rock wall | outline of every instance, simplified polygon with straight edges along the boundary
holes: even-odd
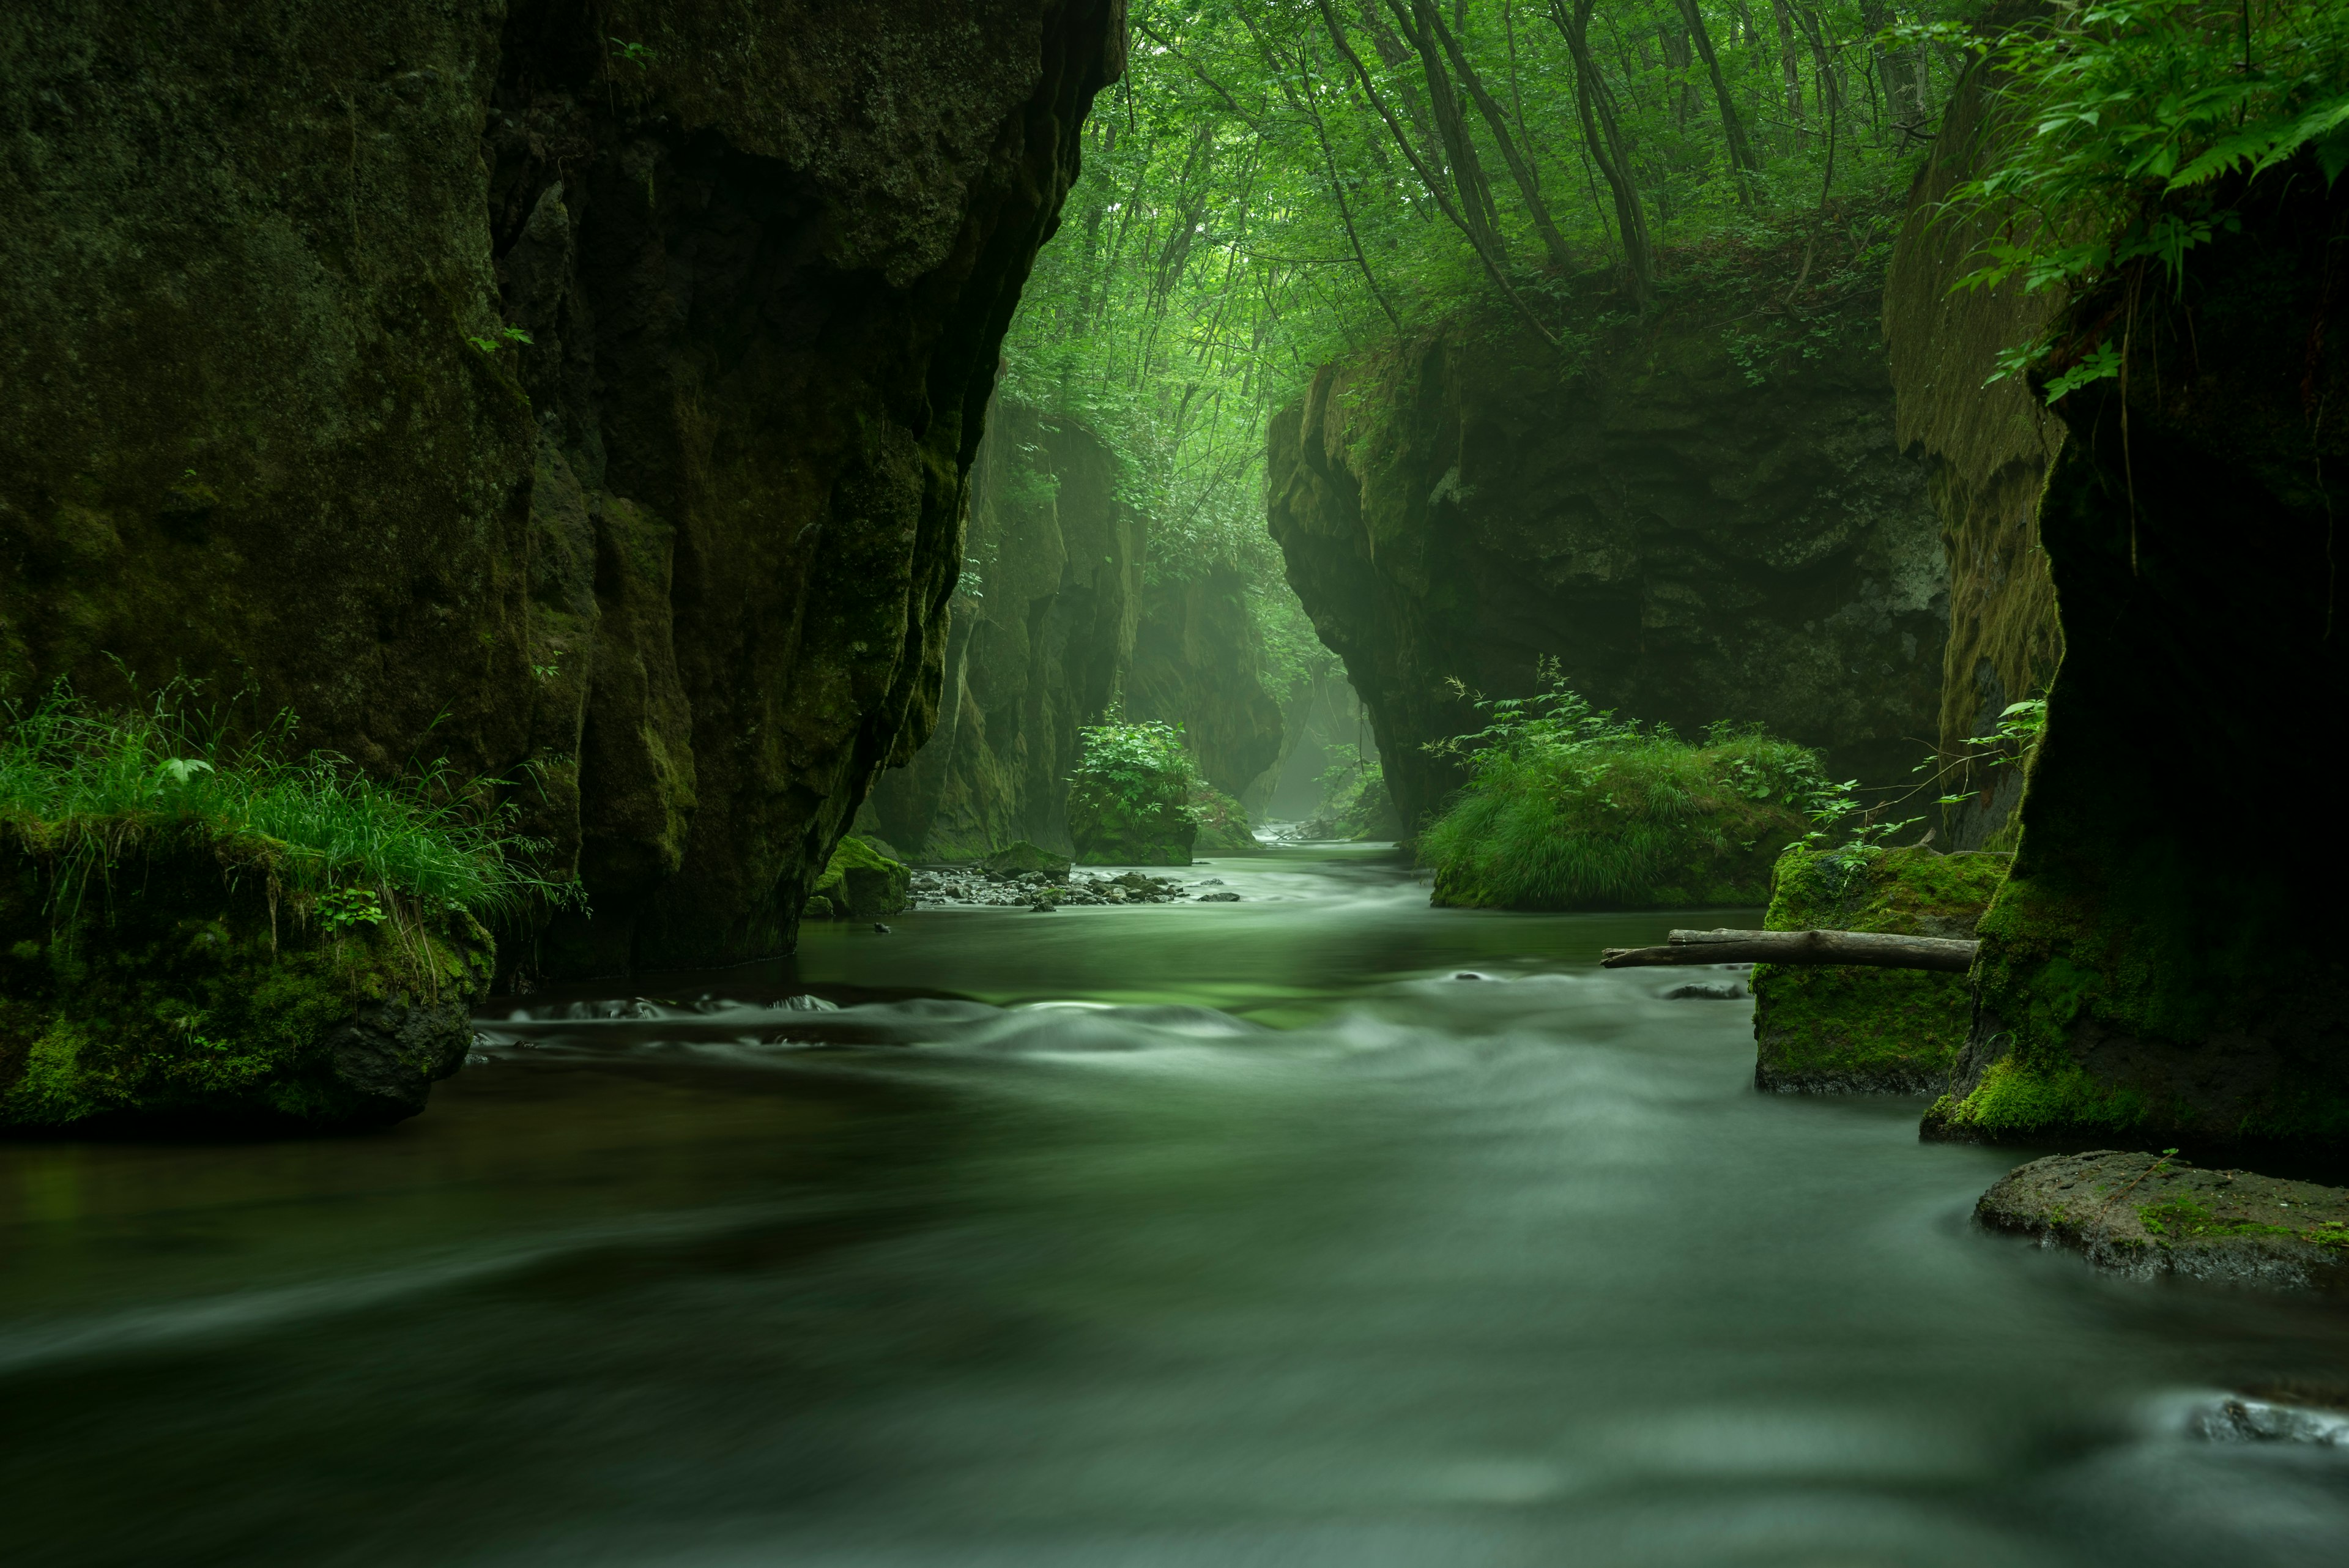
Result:
[[[927,734],[940,695],[964,495],[1002,330],[1076,168],[1079,122],[1123,58],[1117,0],[981,0],[954,7],[667,0],[258,0],[236,5],[60,0],[0,14],[0,697],[16,701],[59,675],[105,701],[128,696],[114,659],[150,684],[179,670],[301,715],[305,737],[380,771],[429,754],[513,780],[532,824],[588,882],[595,919],[546,931],[536,961],[566,971],[728,960],[788,950],[807,890],[876,773]]]
[[[1122,497],[1120,460],[1088,426],[1014,402],[997,403],[971,473],[967,581],[954,599],[937,731],[904,772],[885,774],[874,794],[868,825],[903,852],[944,859],[970,859],[1023,839],[1069,855],[1068,781],[1077,758],[1078,732],[1121,705],[1127,718],[1181,723],[1205,777],[1237,796],[1280,757],[1281,711],[1263,685],[1260,639],[1238,571],[1224,564],[1185,576],[1147,577],[1148,521]]]
[[[2062,657],[2063,639],[2038,522],[2040,494],[2066,430],[2020,375],[1992,382],[2001,351],[2030,344],[2044,330],[2060,303],[2054,290],[2027,295],[2015,281],[1988,291],[1954,286],[1980,264],[1983,221],[1942,206],[1954,187],[1975,173],[1984,140],[1995,130],[1988,74],[1979,63],[1960,81],[1913,191],[1888,276],[1883,318],[1896,396],[1897,439],[1925,460],[1948,553],[1951,604],[1938,728],[1939,749],[1948,772],[1935,794],[1963,794],[1970,798],[1945,810],[1943,840],[1958,849],[2011,840],[2013,814],[2024,784],[2020,767],[1991,764],[1974,739],[1992,734],[2008,703],[2044,691]]]
[[[938,727],[908,768],[885,775],[873,798],[875,825],[887,841],[905,853],[961,860],[1022,840],[1070,852],[1065,800],[1081,725],[1096,722],[1109,707],[1133,656],[1141,613],[1144,522],[1118,497],[1116,458],[1087,428],[1015,403],[997,406],[972,472],[967,577],[954,602]]]
[[[2180,1147],[2199,1158],[2251,1149],[2339,1164],[2349,1142],[2349,966],[2333,934],[2344,854],[2323,824],[2278,814],[2333,798],[2339,771],[2322,736],[2349,699],[2336,527],[2349,504],[2349,353],[2330,325],[2340,305],[2349,196],[2306,161],[2218,196],[2240,203],[2243,227],[2191,253],[2182,289],[2147,265],[2070,304],[2056,327],[2050,375],[2126,334],[2130,373],[2073,389],[2056,406],[2069,433],[2050,472],[2039,524],[2063,619],[2066,652],[2049,694],[2047,724],[2020,809],[2021,836],[2011,876],[1982,922],[1974,1033],[1928,1129],[1949,1136]]]
[[[1284,723],[1280,705],[1265,685],[1262,651],[1244,579],[1237,566],[1221,562],[1185,577],[1167,576],[1146,587],[1132,664],[1124,683],[1126,712],[1133,720],[1162,720],[1183,727],[1200,773],[1214,787],[1237,799],[1248,792],[1283,756]]]
[[[1320,370],[1306,397],[1277,418],[1268,444],[1268,514],[1292,583],[1370,711],[1397,805],[1408,827],[1435,811],[1459,775],[1421,745],[1475,726],[1452,680],[1497,696],[1532,691],[1537,659],[1550,656],[1598,705],[1697,732],[1714,720],[1754,721],[1826,752],[1837,775],[1901,785],[1934,731],[1947,605],[1943,561],[1922,462],[1899,453],[1878,327],[1878,279],[1862,260],[1829,254],[1732,256],[1686,276],[1647,317],[1588,301],[1562,355],[1506,325],[1480,320]]]

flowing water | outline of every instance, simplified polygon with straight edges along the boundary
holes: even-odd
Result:
[[[1670,1564],[2303,1564],[2349,1556],[2349,1445],[2210,1442],[2189,1436],[2193,1411],[2217,1389],[2349,1377],[2349,1319],[2316,1303],[2123,1283],[1971,1226],[1971,1202],[2021,1154],[1918,1144],[1914,1100],[1790,1100],[1754,1093],[1749,1004],[1664,997],[1688,971],[1598,971],[1599,947],[1659,939],[1670,918],[1440,912],[1388,857],[1325,847],[1211,867],[1245,901],[1131,909],[913,911],[893,931],[815,927],[794,962],[531,999],[486,1012],[482,1049],[421,1118],[380,1136],[249,1145],[55,1143],[0,1148],[0,1563],[28,1564],[793,1564],[793,1568]],[[777,1006],[806,991],[847,1006]]]

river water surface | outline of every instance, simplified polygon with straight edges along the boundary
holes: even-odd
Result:
[[[816,926],[792,963],[534,996],[485,1012],[481,1049],[421,1118],[378,1136],[253,1145],[0,1145],[0,1563],[26,1564],[793,1564],[793,1568],[1674,1564],[2285,1564],[2349,1561],[2349,1446],[2211,1442],[2189,1435],[2199,1406],[2224,1388],[2349,1379],[2349,1320],[2314,1303],[2128,1285],[1971,1226],[1972,1199],[2026,1152],[1919,1145],[1915,1100],[1804,1100],[1755,1095],[1748,1002],[1665,999],[1692,971],[1598,971],[1600,946],[1660,940],[1668,916],[1507,916],[1429,909],[1407,871],[1372,850],[1305,847],[1210,867],[1244,901],[1126,909],[915,910],[891,932]],[[845,1005],[830,1012],[776,1005],[806,992]]]

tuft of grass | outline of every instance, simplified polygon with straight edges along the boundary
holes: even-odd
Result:
[[[550,881],[526,864],[546,846],[512,831],[514,807],[490,804],[502,781],[461,777],[442,758],[390,783],[369,778],[336,753],[294,751],[295,718],[285,712],[255,739],[232,742],[217,719],[191,712],[192,683],[168,685],[144,708],[101,711],[60,683],[27,712],[9,704],[0,735],[0,828],[28,851],[62,862],[74,901],[89,878],[149,834],[195,826],[222,837],[248,840],[298,909],[315,910],[331,923],[375,923],[384,917],[369,892],[397,917],[404,905],[423,912],[461,911],[487,923],[518,918],[543,905],[581,904],[576,883]]]
[[[1826,783],[1814,752],[1748,727],[1715,725],[1701,743],[1594,710],[1546,667],[1546,690],[1533,698],[1477,701],[1491,721],[1486,730],[1431,748],[1466,757],[1471,779],[1418,839],[1419,857],[1436,871],[1434,898],[1440,904],[1521,909],[1654,908],[1764,901],[1775,857],[1845,810],[1848,789]]]

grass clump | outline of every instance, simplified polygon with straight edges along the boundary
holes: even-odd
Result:
[[[1464,757],[1470,780],[1419,839],[1420,858],[1435,870],[1435,904],[1533,909],[1665,908],[1765,901],[1773,862],[1783,849],[1816,833],[1849,809],[1848,786],[1828,784],[1814,752],[1749,727],[1715,724],[1701,742],[1682,740],[1667,725],[1644,726],[1594,709],[1546,663],[1541,691],[1526,699],[1474,700],[1489,722],[1484,730],[1432,745],[1430,751]]]
[[[270,879],[272,895],[290,898],[297,916],[315,917],[329,927],[398,923],[404,909],[421,914],[465,913],[484,923],[514,920],[543,904],[580,905],[577,884],[546,879],[527,864],[546,846],[512,831],[514,807],[490,804],[497,781],[460,777],[440,759],[394,783],[370,779],[336,753],[295,751],[295,719],[286,711],[251,740],[233,741],[221,720],[190,711],[194,686],[174,681],[143,708],[98,711],[60,683],[27,712],[11,705],[0,734],[0,829],[23,851],[57,866],[60,921],[71,919],[90,881],[146,839],[194,828],[244,844]]]

